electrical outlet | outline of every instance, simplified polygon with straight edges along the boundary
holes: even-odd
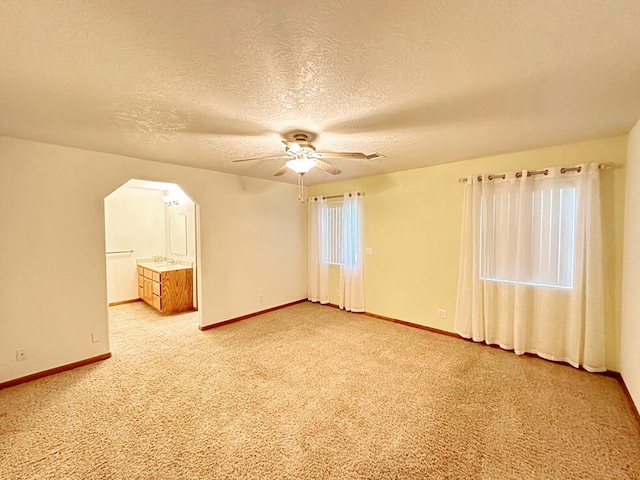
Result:
[[[263,294],[260,294],[258,297],[259,302],[263,302]]]
[[[437,312],[437,317],[440,318],[447,318],[447,311],[444,309],[438,309]]]
[[[94,332],[93,332],[91,336],[92,343],[96,343],[100,342],[100,339],[98,334]]]
[[[27,359],[27,351],[24,349],[18,349],[20,350],[16,350],[16,361],[22,361]]]

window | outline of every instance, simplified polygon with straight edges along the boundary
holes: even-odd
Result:
[[[342,265],[342,248],[343,226],[343,207],[342,203],[330,204],[327,207],[327,219],[326,223],[327,227],[326,234],[326,247],[324,250],[325,256],[324,263]]]
[[[482,196],[480,226],[480,275],[483,280],[569,289],[573,288],[573,278],[575,251],[576,219],[576,190],[575,186],[560,185],[556,183],[542,187],[536,187],[521,200],[519,191],[507,188],[496,188],[492,194]]]

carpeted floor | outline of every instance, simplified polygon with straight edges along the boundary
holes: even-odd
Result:
[[[618,383],[614,379],[412,328],[309,303],[304,303],[201,333],[192,314],[164,318],[142,303],[111,307],[112,359],[0,391],[0,479],[366,479],[640,479],[640,428]]]

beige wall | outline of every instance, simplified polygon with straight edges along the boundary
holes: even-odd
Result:
[[[640,284],[640,121],[629,134],[625,220],[624,251],[623,293],[620,359],[620,371],[636,406],[640,411],[640,296],[638,292]]]
[[[625,135],[568,145],[483,158],[414,170],[310,187],[309,195],[331,195],[358,190],[365,191],[365,246],[373,248],[373,255],[365,255],[365,311],[453,332],[457,283],[462,215],[463,188],[457,179],[471,174],[490,173],[592,162],[606,162],[625,163],[627,139]],[[621,262],[625,175],[625,168],[617,168],[602,173],[602,194],[607,296],[607,364],[610,369],[618,370],[621,292]],[[337,269],[333,269],[330,276],[331,303],[337,303]],[[447,309],[447,319],[436,317],[436,309]],[[394,162],[390,156],[382,161]]]
[[[199,204],[200,238],[199,249],[201,302],[200,307],[201,325],[208,325],[306,297],[306,206],[297,202],[297,186],[148,161],[9,138],[0,136],[0,191],[3,197],[0,222],[0,382],[96,356],[109,351],[106,283],[104,197],[131,178],[176,183]],[[27,349],[27,360],[16,362],[16,349]],[[100,341],[92,343],[92,333]]]

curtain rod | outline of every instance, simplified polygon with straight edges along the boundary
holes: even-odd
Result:
[[[320,198],[325,199],[339,198],[343,198],[344,195],[330,195],[332,196],[328,196],[310,197],[314,199]],[[363,192],[356,192],[357,196],[363,196],[366,194]]]
[[[562,174],[573,171],[580,172],[583,167],[579,166],[577,167],[562,167],[559,172]],[[536,175],[541,175],[539,174],[547,175],[549,171],[547,168],[542,170],[528,171],[527,176]],[[491,174],[487,176],[488,180],[492,180],[497,178],[504,179],[506,178],[506,173],[500,174]],[[603,163],[598,165],[598,168],[604,170],[614,168],[614,163]],[[467,183],[467,177],[460,177],[458,180],[459,183]],[[518,172],[514,175],[518,178],[522,177],[522,172]],[[477,176],[478,181],[482,181],[482,174]]]

